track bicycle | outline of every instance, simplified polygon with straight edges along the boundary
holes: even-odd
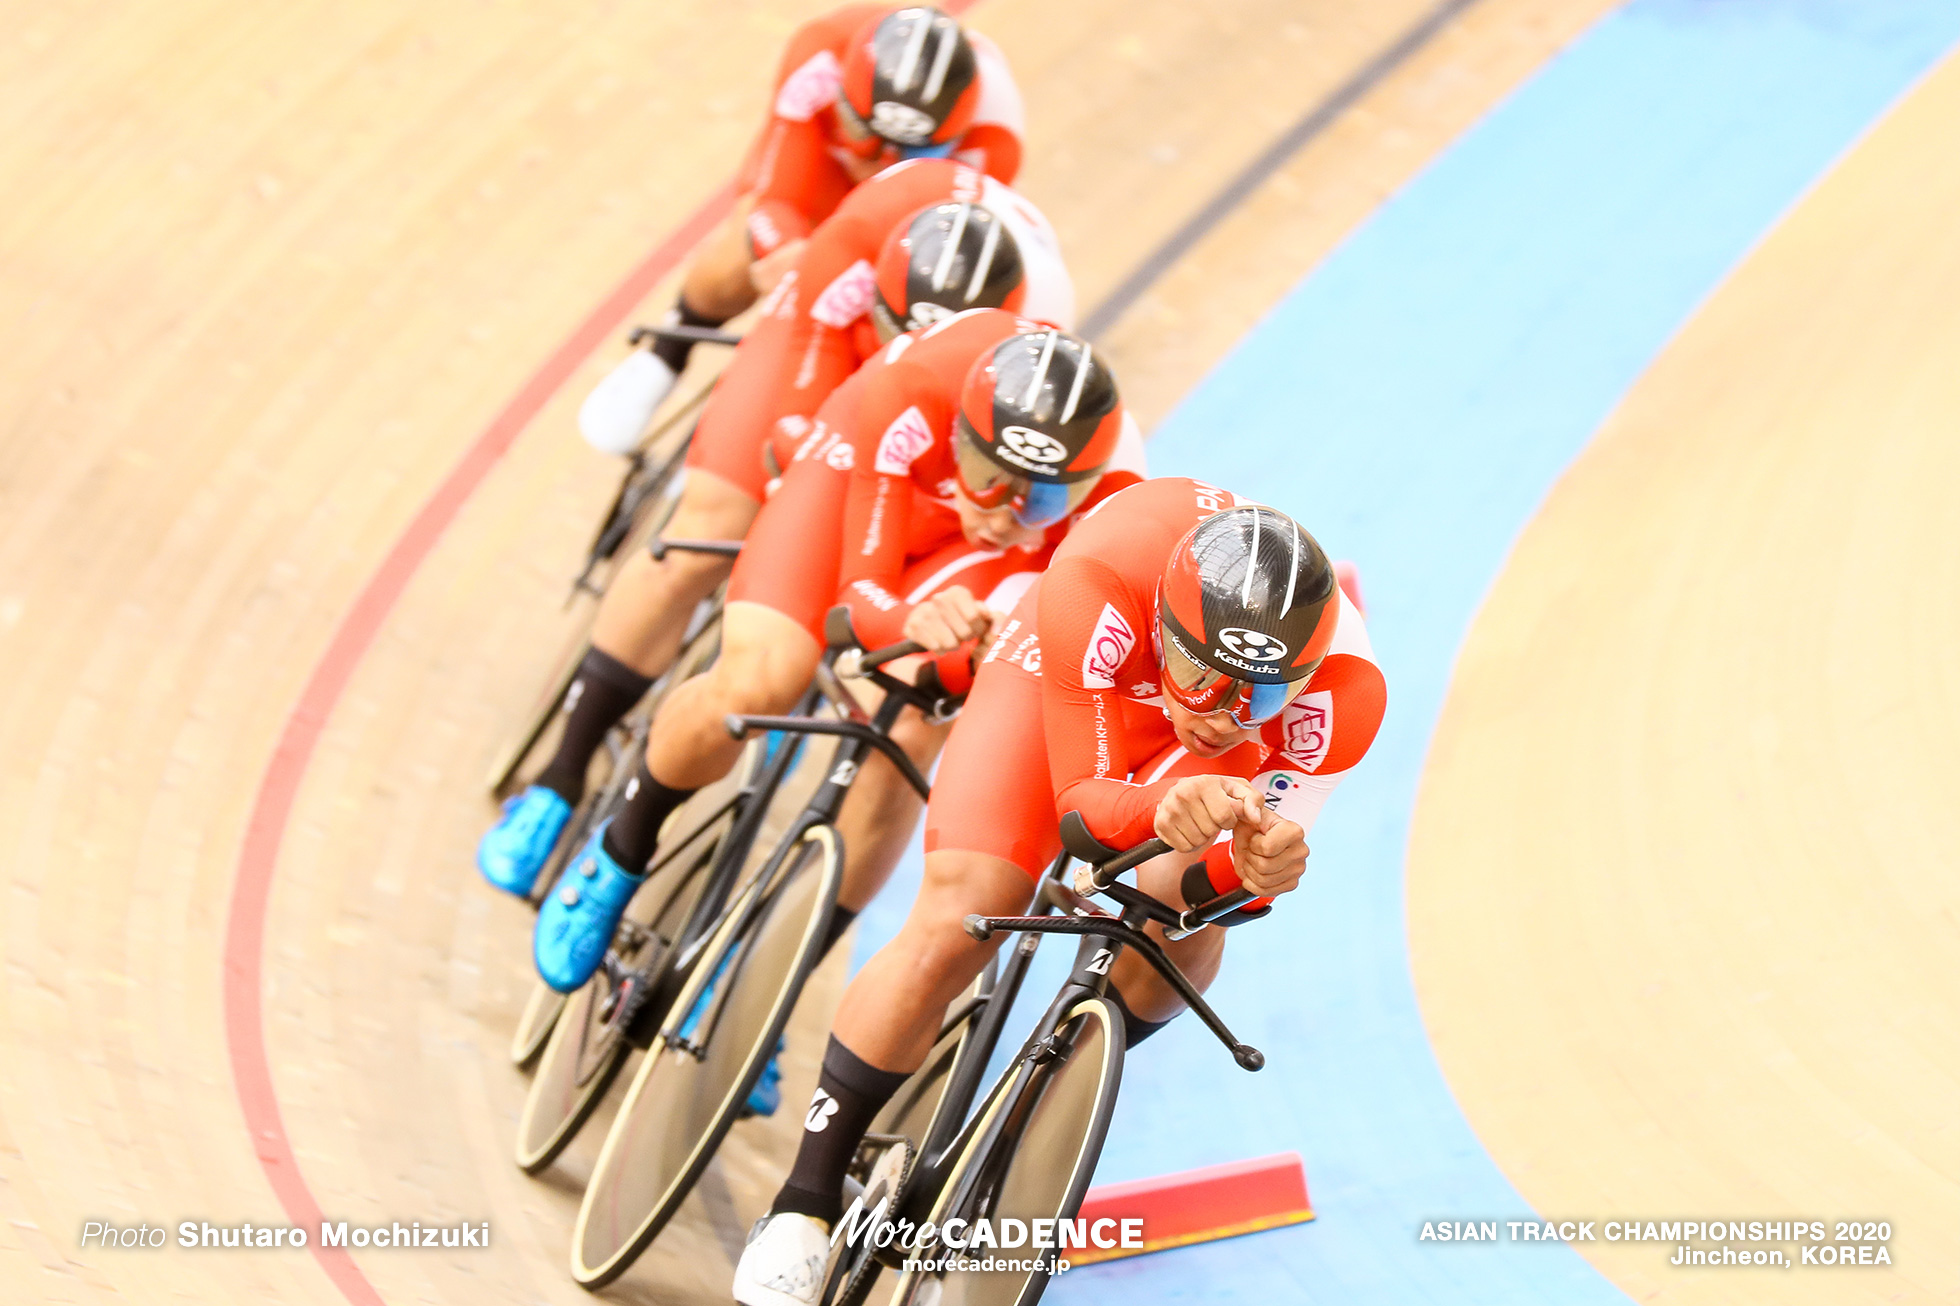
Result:
[[[519,1122],[514,1159],[527,1173],[538,1174],[555,1160],[591,1116],[633,1051],[646,1049],[668,1008],[687,982],[730,899],[758,871],[788,819],[816,786],[822,763],[806,755],[799,736],[773,734],[748,748],[729,777],[696,793],[666,821],[647,873],[594,976],[573,995],[559,997],[561,1008],[545,1040]],[[821,697],[813,692],[800,706],[809,713],[821,710]],[[624,802],[623,783],[613,799],[615,809]],[[635,742],[644,750],[644,733]]]
[[[667,673],[657,679],[636,709],[608,733],[598,756],[604,768],[575,809],[526,896],[535,911],[565,865],[598,826],[613,816],[625,802],[625,789],[636,769],[635,760],[644,754],[648,732],[661,701],[672,688],[707,669],[719,652],[720,614],[719,595],[696,607],[684,636],[681,651]],[[567,998],[536,979],[514,1030],[509,1052],[513,1064],[528,1067],[542,1052]],[[684,549],[732,555],[739,550],[739,542],[705,541],[669,541],[657,537],[648,548],[658,557],[666,551]]]
[[[914,685],[880,670],[885,664],[922,651],[909,641],[868,654],[856,648],[846,619],[834,614],[816,688],[836,715],[730,716],[727,727],[737,738],[760,732],[838,737],[821,783],[762,866],[729,901],[677,998],[673,1001],[614,1121],[582,1200],[571,1248],[572,1273],[581,1286],[597,1290],[623,1273],[679,1211],[736,1121],[782,1036],[802,989],[820,960],[842,879],[845,849],[834,824],[850,786],[873,749],[885,755],[922,798],[928,782],[890,734],[901,713],[910,706],[939,722],[950,720],[960,701],[944,691],[928,666]],[[886,695],[875,711],[867,715],[840,677],[865,677]]]
[[[1074,1218],[1094,1173],[1119,1091],[1127,1037],[1121,1012],[1107,997],[1108,971],[1124,950],[1137,950],[1249,1072],[1263,1067],[1264,1054],[1235,1038],[1191,982],[1141,927],[1155,920],[1176,940],[1250,903],[1255,895],[1241,887],[1180,911],[1117,877],[1172,850],[1157,838],[1122,853],[1097,842],[1074,812],[1061,825],[1065,849],[1037,891],[1034,914],[1020,917],[967,916],[963,928],[978,941],[1002,932],[1022,935],[995,980],[988,974],[952,1013],[926,1062],[873,1123],[860,1153],[823,1298],[829,1306],[853,1306],[870,1298],[881,1269],[898,1271],[886,1300],[893,1306],[1028,1306],[1042,1295],[1060,1254],[1057,1249],[1028,1249],[1026,1257],[1003,1256],[1022,1268],[986,1270],[940,1236],[950,1222],[1051,1220]],[[1082,939],[1071,972],[1016,1055],[969,1117],[975,1091],[1041,934],[1074,934]],[[923,1230],[929,1221],[935,1235],[906,1246],[877,1230]],[[1087,900],[1106,895],[1121,907],[1113,916]],[[1071,888],[1064,878],[1071,857],[1080,861]]]

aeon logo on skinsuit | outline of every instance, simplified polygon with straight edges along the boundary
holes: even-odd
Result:
[[[1037,470],[1046,470],[1065,460],[1069,454],[1067,448],[1063,443],[1047,433],[1017,425],[1007,425],[1000,433],[1001,441],[1009,455],[1008,461]]]
[[[1081,666],[1083,686],[1092,689],[1111,689],[1115,687],[1117,673],[1136,645],[1136,636],[1133,628],[1111,604],[1106,603],[1089,638]]]
[[[1285,642],[1269,634],[1245,628],[1225,628],[1219,632],[1219,641],[1230,654],[1249,662],[1264,663],[1277,661],[1287,655],[1289,647]]]
[[[1283,722],[1282,754],[1304,772],[1312,775],[1327,757],[1332,735],[1332,692],[1316,691],[1295,700],[1286,710]]]

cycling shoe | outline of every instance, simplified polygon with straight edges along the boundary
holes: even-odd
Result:
[[[759,1116],[769,1117],[775,1114],[781,1103],[781,1079],[780,1058],[786,1043],[780,1036],[775,1048],[759,1079],[745,1101],[742,1114],[744,1118]]]
[[[602,847],[606,824],[600,825],[570,862],[541,905],[534,932],[534,961],[541,977],[554,989],[567,994],[583,986],[603,960],[623,913],[646,876],[628,874]]]
[[[636,347],[599,382],[582,403],[578,415],[579,430],[588,443],[601,452],[619,455],[631,453],[638,445],[643,432],[677,380],[675,370],[649,350]]]
[[[477,866],[486,880],[496,887],[517,896],[528,896],[571,816],[573,808],[559,793],[535,784],[504,803],[500,819],[480,840],[476,855]]]

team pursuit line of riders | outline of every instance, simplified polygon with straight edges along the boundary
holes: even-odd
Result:
[[[766,123],[740,165],[735,212],[693,255],[676,305],[584,401],[578,423],[589,442],[632,463],[606,546],[604,593],[476,862],[492,886],[535,903],[534,962],[541,983],[519,1056],[540,1061],[518,1158],[535,1171],[555,1157],[633,1051],[645,1056],[585,1197],[571,1268],[587,1287],[615,1278],[659,1233],[736,1121],[777,1112],[782,1029],[801,983],[886,882],[924,813],[924,878],[904,925],[852,978],[837,1009],[793,1164],[738,1259],[732,1297],[747,1306],[815,1306],[888,1292],[890,1301],[1034,1301],[1065,1249],[999,1271],[940,1245],[926,1272],[904,1271],[863,1232],[867,1219],[1075,1215],[1099,1149],[1123,1053],[1191,1007],[1250,1069],[1260,1062],[1198,997],[1218,972],[1229,927],[1261,917],[1301,882],[1316,814],[1374,741],[1386,698],[1351,577],[1286,513],[1193,478],[1149,478],[1143,440],[1106,359],[1074,333],[1074,290],[1053,229],[1013,184],[1022,154],[1023,106],[1002,51],[939,10],[852,4],[801,26],[781,57]],[[1075,933],[1082,955],[1058,1000],[1025,1042],[999,1025],[1042,933]],[[687,406],[677,382],[702,344],[735,346],[691,427],[655,416]],[[721,328],[754,308],[738,343]]]

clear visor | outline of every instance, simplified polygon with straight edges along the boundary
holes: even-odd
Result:
[[[1028,528],[1045,527],[1064,519],[1091,495],[1100,477],[1092,476],[1070,483],[1037,481],[1014,473],[986,455],[963,414],[956,419],[952,443],[959,486],[967,498],[982,509],[1010,508],[1016,520]]]
[[[1159,623],[1159,641],[1165,689],[1186,709],[1204,716],[1225,713],[1241,728],[1251,729],[1277,716],[1310,679],[1318,663],[1304,671],[1295,679],[1275,684],[1256,683],[1236,678],[1193,659],[1170,629]]]

